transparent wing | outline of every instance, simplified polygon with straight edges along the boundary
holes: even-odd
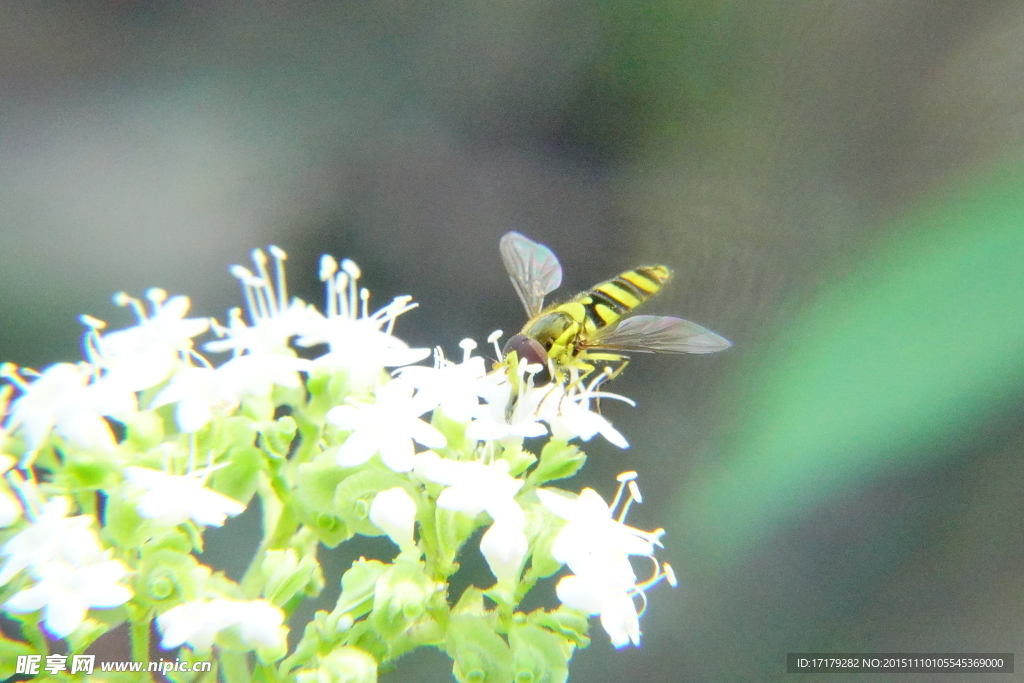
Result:
[[[602,329],[586,342],[586,347],[591,348],[624,351],[658,353],[683,353],[704,354],[720,351],[733,345],[730,341],[700,325],[687,320],[666,316],[639,315],[626,318],[617,323]]]
[[[499,246],[503,262],[517,293],[530,317],[537,315],[543,307],[543,298],[560,286],[562,278],[562,269],[556,256],[548,247],[533,241],[518,232],[508,232],[501,238]]]

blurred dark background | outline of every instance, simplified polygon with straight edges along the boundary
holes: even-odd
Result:
[[[0,358],[35,367],[80,357],[79,312],[129,325],[109,295],[160,286],[192,297],[194,314],[219,316],[242,300],[227,265],[247,262],[250,248],[275,243],[288,251],[292,292],[320,303],[315,261],[322,252],[357,260],[378,303],[410,293],[421,307],[398,322],[397,334],[416,346],[442,345],[454,355],[458,339],[518,329],[524,316],[498,259],[498,237],[513,228],[553,247],[565,267],[565,297],[639,263],[663,263],[675,268],[675,281],[648,309],[695,319],[736,342],[735,348],[711,357],[638,357],[614,387],[639,407],[609,406],[606,413],[633,444],[627,452],[593,441],[590,463],[572,487],[593,486],[608,497],[617,471],[638,469],[646,501],[630,515],[636,527],[668,529],[663,557],[675,565],[682,587],[652,591],[642,649],[615,652],[594,621],[594,644],[573,659],[571,681],[784,680],[786,652],[1014,652],[1024,632],[1024,468],[1020,417],[1024,398],[1024,3],[1001,0],[762,2],[609,0],[601,2],[111,2],[4,2],[0,12]],[[430,652],[412,655],[383,681],[450,680],[448,659]]]

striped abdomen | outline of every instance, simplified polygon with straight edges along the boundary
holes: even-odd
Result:
[[[666,266],[646,266],[623,272],[616,277],[599,284],[558,308],[564,310],[581,323],[581,332],[586,335],[594,334],[598,330],[611,324],[658,292],[670,277],[670,271]],[[581,319],[580,312],[586,318]]]

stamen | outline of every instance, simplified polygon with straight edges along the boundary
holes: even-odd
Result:
[[[370,296],[368,288],[363,287],[359,292],[361,304],[360,311],[360,318],[365,318],[369,317],[368,312],[368,303]]]
[[[261,320],[273,317],[273,304],[272,297],[269,293],[269,285],[267,281],[264,277],[260,276],[253,279],[251,285],[253,289],[254,297],[257,303],[258,315],[259,320]]]
[[[329,282],[338,270],[338,264],[334,257],[327,254],[321,255],[319,270],[319,279],[323,282]]]
[[[663,565],[663,572],[666,579],[670,586],[674,588],[678,587],[678,581],[673,569],[666,561]]]
[[[491,333],[487,338],[487,342],[493,345],[495,353],[495,359],[500,362],[502,358],[501,350],[497,343],[503,334],[503,331],[499,329]]]
[[[148,319],[145,310],[140,301],[124,292],[118,292],[113,297],[113,302],[120,307],[131,307],[137,318],[140,323]]]
[[[635,479],[629,481],[627,485],[628,485],[630,493],[635,502],[642,505],[643,499]]]
[[[623,473],[618,476],[619,485],[609,509],[612,516],[614,516],[617,508],[621,500],[623,491],[625,490],[626,483],[629,479],[623,479],[624,475],[630,473]]]
[[[107,323],[103,321],[86,314],[79,315],[79,320],[81,323],[94,330],[99,330],[104,329],[107,325]]]
[[[341,317],[348,317],[347,300],[347,290],[349,279],[348,275],[343,272],[338,272],[331,281],[330,287],[334,296],[330,296],[331,308],[328,313],[328,317],[338,316]]]
[[[158,310],[161,304],[167,300],[168,294],[163,288],[151,288],[146,291],[145,296],[150,302],[154,304],[154,313]]]
[[[464,351],[462,363],[467,363],[471,357],[472,351],[477,348],[477,343],[473,339],[467,338],[460,341],[459,345]]]
[[[341,264],[342,270],[349,275],[350,279],[348,292],[349,298],[349,309],[352,313],[351,317],[355,317],[355,312],[358,311],[356,302],[357,296],[357,282],[361,275],[361,271],[355,262],[348,259],[344,259]]]
[[[268,248],[275,261],[275,270],[278,298],[278,310],[282,312],[286,310],[288,301],[286,279],[284,262],[287,258],[286,252],[275,245],[270,245]]]

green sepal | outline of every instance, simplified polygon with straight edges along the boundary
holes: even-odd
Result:
[[[409,488],[408,481],[389,469],[363,469],[339,482],[334,491],[332,508],[350,528],[359,534],[367,536],[383,536],[385,532],[372,523],[369,518],[369,510],[375,496],[382,491],[397,487]]]
[[[574,649],[573,644],[564,637],[530,623],[520,622],[512,624],[508,636],[514,662],[513,667],[515,683],[565,683],[568,677],[568,663]]]
[[[552,439],[545,445],[541,451],[539,463],[532,473],[528,476],[526,485],[536,487],[550,481],[571,477],[583,466],[586,460],[586,455],[575,446],[562,441]]]
[[[392,642],[398,636],[418,623],[431,619],[427,612],[432,597],[439,592],[440,584],[433,581],[426,575],[424,565],[418,561],[405,561],[399,560],[390,569],[379,577],[375,584],[373,606],[370,622],[376,632],[380,634],[385,641]]]
[[[484,592],[476,586],[470,585],[463,592],[458,601],[451,611],[452,616],[461,615],[474,615],[481,616],[485,614]]]
[[[501,457],[509,462],[509,474],[514,478],[528,469],[539,460],[533,453],[522,448],[522,442],[520,439],[517,443],[510,444],[503,448],[502,456]]]
[[[219,426],[218,435],[220,451],[236,448],[250,447],[256,444],[257,424],[252,420],[244,416],[237,415],[217,421]]]
[[[69,649],[69,654],[79,654],[83,652],[97,639],[108,631],[110,627],[105,623],[93,618],[86,618],[66,639]],[[90,611],[97,612],[102,610],[92,610]]]
[[[160,548],[153,551],[144,550],[139,567],[133,580],[134,602],[141,606],[150,608],[159,614],[183,602],[198,599],[202,593],[201,573],[196,571],[200,565],[191,554],[168,548]]]
[[[264,467],[264,452],[254,446],[234,446],[228,453],[229,464],[216,470],[211,477],[209,488],[247,505],[256,491],[259,483],[259,475]]]
[[[349,646],[340,646],[324,656],[318,658],[316,670],[305,670],[298,673],[296,679],[298,683],[376,683],[378,666],[377,660],[368,652],[360,648]]]
[[[316,460],[300,465],[297,472],[295,494],[292,499],[302,522],[310,528],[327,547],[333,548],[343,541],[353,536],[355,532],[348,526],[334,509],[334,494],[338,484],[354,472],[337,466],[332,459],[318,457]]]
[[[239,409],[239,413],[246,418],[257,423],[269,422],[273,420],[274,410],[274,403],[270,395],[262,396],[249,395],[242,400]]]
[[[531,569],[537,579],[544,578],[556,574],[564,565],[552,556],[552,546],[557,536],[564,526],[564,521],[553,514],[541,503],[535,492],[531,492],[520,499],[520,503],[527,503],[524,507],[526,514],[527,522],[526,535],[529,540]]]
[[[314,557],[305,554],[300,558],[295,549],[290,548],[283,550],[267,550],[261,565],[261,572],[264,578],[263,596],[277,607],[283,607],[299,592],[315,581],[315,577],[319,570],[319,565]]]
[[[456,459],[474,455],[476,448],[476,440],[466,438],[465,433],[468,424],[455,421],[444,414],[440,408],[435,408],[431,415],[431,424],[443,434],[447,441],[446,446],[440,449],[436,449],[441,455]]]
[[[438,566],[451,568],[455,566],[455,560],[461,547],[481,524],[477,519],[484,517],[480,515],[474,517],[465,513],[437,507],[435,513],[436,536],[438,543],[438,549],[441,560]]]
[[[122,479],[120,459],[115,451],[107,452],[96,450],[64,449],[64,465],[58,470],[54,480],[57,485],[70,491],[92,490],[114,486]]]
[[[355,646],[370,653],[379,662],[387,661],[392,646],[387,642],[373,629],[368,620],[356,622],[347,635],[346,640],[348,645]]]
[[[120,490],[108,496],[104,507],[102,536],[120,548],[138,548],[160,530],[151,520],[141,517],[138,513],[134,503],[128,500],[125,494],[127,488],[123,487]]]
[[[289,454],[298,429],[295,419],[289,415],[285,415],[272,422],[264,423],[264,428],[261,432],[264,438],[263,445],[273,455],[284,460]]]
[[[590,643],[590,639],[587,634],[589,630],[588,615],[577,610],[563,606],[549,612],[539,608],[527,615],[527,621],[547,629],[563,636],[570,642],[580,649],[586,648]]]
[[[373,605],[373,600],[377,581],[390,567],[379,561],[360,558],[343,575],[341,581],[341,593],[339,597],[333,614],[341,615],[348,614],[354,620],[370,611]]]
[[[164,422],[160,415],[150,410],[143,410],[128,416],[122,420],[126,430],[126,440],[136,446],[139,451],[144,451],[154,448],[161,443],[165,435]]]
[[[446,650],[453,661],[453,674],[460,683],[512,683],[513,658],[510,648],[503,638],[497,634],[489,620],[482,616],[462,615],[452,618],[449,624]]]

